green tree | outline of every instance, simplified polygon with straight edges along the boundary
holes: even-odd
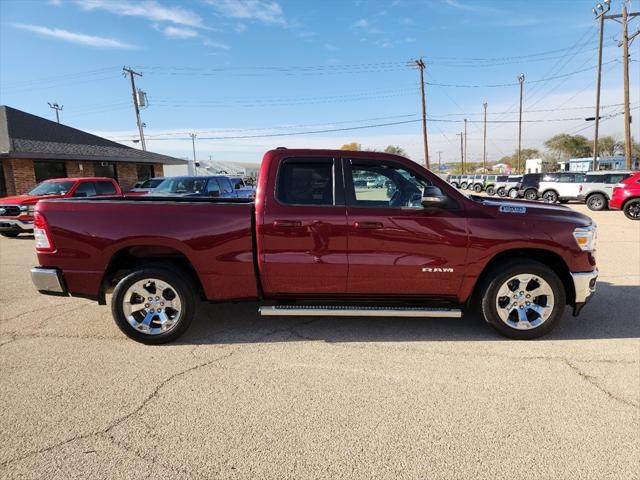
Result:
[[[623,142],[617,141],[613,136],[605,136],[598,139],[598,154],[601,156],[612,156],[619,150],[624,148]]]
[[[355,151],[360,151],[361,149],[361,144],[360,144],[356,142],[352,142],[352,143],[345,144],[340,147],[340,150]]]
[[[555,157],[556,160],[565,160],[571,158],[578,158],[592,156],[592,144],[586,137],[579,135],[570,135],[565,133],[556,135],[545,142],[545,147],[550,150]]]
[[[384,150],[385,153],[393,154],[405,157],[409,158],[405,150],[399,146],[389,145]]]

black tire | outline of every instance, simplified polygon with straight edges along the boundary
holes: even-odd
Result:
[[[111,305],[112,315],[117,325],[123,333],[133,340],[146,344],[161,344],[173,341],[181,336],[188,328],[195,314],[196,306],[196,299],[194,295],[194,284],[179,270],[168,267],[143,266],[120,280],[114,290]],[[136,283],[147,279],[157,279],[169,285],[178,295],[182,308],[173,327],[168,331],[156,334],[148,334],[134,328],[129,322],[126,317],[123,306],[124,297],[130,287]]]
[[[464,182],[460,185],[460,189],[467,189],[467,184],[468,183]]]
[[[558,193],[552,190],[550,190],[543,193],[542,198],[545,202],[550,203],[556,203],[558,200]]]
[[[640,220],[640,199],[633,199],[629,201],[624,205],[623,211],[626,217],[631,220]]]
[[[507,196],[507,192],[505,188],[506,187],[502,187],[498,188],[497,192],[496,192],[499,197],[503,197]]]
[[[16,238],[19,234],[19,232],[2,232],[0,235],[7,238]]]
[[[452,183],[452,187],[453,185],[457,190],[459,187],[458,183],[454,183],[456,182]]]
[[[508,197],[511,198],[516,199],[519,197],[518,190],[517,188],[513,188],[508,191]]]
[[[527,189],[524,193],[524,198],[531,201],[533,200],[537,200],[537,190],[532,188],[531,189]]]
[[[509,338],[523,340],[541,337],[553,329],[560,321],[565,308],[566,300],[566,293],[562,282],[555,272],[545,265],[536,261],[516,259],[497,265],[484,275],[479,290],[481,309],[484,319],[503,335]],[[523,274],[530,274],[543,280],[549,285],[554,297],[552,311],[548,318],[537,327],[522,330],[511,326],[500,318],[497,311],[498,293],[501,286],[511,278]]]
[[[483,188],[483,186],[479,184],[475,184],[473,187],[473,190],[477,193],[478,193],[482,192]]]
[[[586,204],[589,209],[593,211],[599,211],[607,209],[608,203],[607,199],[604,194],[596,193],[589,196],[586,200]]]
[[[486,191],[487,195],[492,196],[494,196],[496,193],[495,187],[491,185],[492,186],[488,186],[485,191]]]

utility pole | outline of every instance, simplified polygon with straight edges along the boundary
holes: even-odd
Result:
[[[486,151],[487,129],[487,106],[488,106],[487,102],[483,102],[484,112],[484,124],[483,145],[483,169],[486,174],[486,162],[487,158]]]
[[[461,174],[465,175],[465,166],[463,148],[463,137],[464,133],[462,132],[455,135],[461,136],[460,137],[460,144],[461,164]]]
[[[136,116],[136,120],[139,131],[141,147],[143,151],[146,151],[146,146],[144,136],[143,128],[143,124],[140,117],[140,113],[137,96],[136,95],[136,90],[134,77],[138,76],[142,77],[142,74],[135,71],[129,68],[123,67],[123,75],[125,76],[129,75],[131,83],[132,93],[134,108]]]
[[[438,172],[441,173],[441,155],[442,151],[438,151]]]
[[[520,86],[519,112],[518,133],[518,145],[517,164],[517,168],[516,172],[520,174],[521,168],[521,151],[522,129],[522,114],[523,92],[523,87],[525,79],[525,74],[519,74],[518,79]]]
[[[55,110],[57,123],[59,124],[60,123],[59,112],[63,110],[63,106],[56,103],[51,104],[53,103],[48,102],[49,107],[54,110]]]
[[[464,161],[466,164],[467,160],[467,120],[465,117],[464,122]]]
[[[624,124],[625,148],[624,146],[626,169],[632,170],[631,126],[629,88],[629,56],[628,49],[629,45],[628,24],[628,14],[626,2],[623,5],[622,14],[623,36],[622,42],[623,44],[623,66],[624,88]]]
[[[420,59],[415,61],[420,73],[421,98],[422,110],[422,124],[424,147],[425,166],[428,170],[430,167],[428,147],[428,139],[426,117],[426,104],[424,82],[424,74],[425,64],[421,57]]]
[[[188,163],[188,174],[191,175],[195,175],[196,152],[195,147],[195,140],[198,134],[194,133],[190,133],[189,136],[190,136],[192,140],[193,156],[193,161]]]
[[[628,32],[628,18],[639,16],[640,12],[628,12],[626,0],[623,3],[622,14],[604,15],[605,11],[603,5],[597,5],[594,11],[597,17],[598,12],[602,12],[602,19],[610,19],[623,24],[623,40],[617,45],[623,47],[623,69],[624,91],[624,110],[625,152],[625,161],[627,169],[632,169],[631,126],[631,121],[629,99],[629,56],[628,49],[630,41],[638,35],[638,32],[630,38]],[[599,112],[596,113],[595,121],[598,126]],[[608,10],[610,0],[605,0],[605,4]],[[621,23],[618,19],[622,19]]]
[[[599,3],[592,10],[594,14],[599,21],[599,42],[598,55],[597,74],[596,97],[596,106],[594,130],[593,157],[592,170],[597,170],[598,147],[599,131],[600,106],[601,84],[602,51],[603,49],[603,36],[605,15],[610,9],[610,0],[604,0],[604,6]]]

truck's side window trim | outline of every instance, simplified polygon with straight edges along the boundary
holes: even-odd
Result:
[[[331,157],[292,157],[282,159],[278,168],[275,185],[274,197],[278,203],[289,206],[320,207],[325,207],[344,206],[343,184],[341,166],[339,160]],[[287,197],[288,193],[284,187],[283,183],[285,179],[283,176],[286,168],[290,165],[318,165],[331,165],[331,171],[330,177],[331,187],[331,201],[327,203],[304,203],[288,201]]]

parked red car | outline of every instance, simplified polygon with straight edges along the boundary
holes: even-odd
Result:
[[[612,193],[612,197],[609,203],[609,208],[623,210],[626,217],[632,220],[640,220],[640,172],[635,172],[634,174],[617,184],[614,188]]]
[[[44,198],[88,197],[122,195],[122,191],[116,181],[110,178],[102,177],[83,177],[79,178],[66,178],[50,179],[42,182],[27,194],[15,196],[0,198],[0,234],[6,237],[15,237],[22,233],[29,233],[33,231],[33,217],[36,203]]]
[[[92,298],[105,305],[107,292],[113,291],[111,310],[118,327],[128,336],[143,343],[163,343],[179,337],[192,321],[198,298],[212,301],[261,300],[261,315],[324,316],[461,317],[463,310],[476,309],[485,320],[506,336],[523,339],[541,336],[558,324],[568,303],[576,316],[595,290],[597,271],[594,258],[596,227],[590,218],[567,207],[524,201],[500,200],[466,195],[413,161],[386,153],[279,149],[268,152],[263,159],[255,201],[241,198],[137,197],[77,200],[44,200],[36,206],[35,233],[39,265],[31,270],[33,282],[41,293]],[[375,180],[379,187],[360,186]]]

